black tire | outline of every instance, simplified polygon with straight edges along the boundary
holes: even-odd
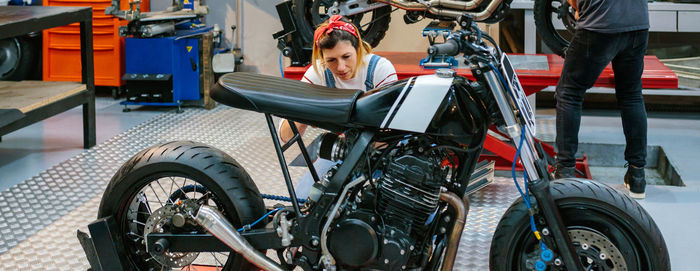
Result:
[[[301,32],[303,39],[310,49],[315,27],[324,22],[329,17],[323,9],[327,9],[334,1],[322,0],[294,0],[294,10],[296,14],[297,25]],[[371,11],[371,18],[365,18],[370,12],[362,13],[347,17],[360,29],[360,34],[363,40],[375,48],[384,37],[391,21],[391,6],[387,5]]]
[[[147,197],[142,193],[150,186],[154,193],[159,193],[150,184],[169,177],[175,182],[178,178],[185,178],[195,181],[189,188],[199,189],[202,194],[208,194],[206,202],[213,201],[217,207],[236,228],[253,222],[265,214],[265,207],[258,189],[244,169],[232,158],[224,152],[200,143],[177,141],[151,147],[140,152],[123,165],[111,180],[105,191],[98,213],[98,218],[113,216],[117,222],[118,232],[124,245],[132,270],[148,270],[152,267],[159,271],[161,265],[154,261],[144,260],[150,255],[139,249],[144,249],[134,234],[129,232],[136,225],[131,221],[127,221],[127,217],[134,216],[132,207],[138,202],[137,213],[147,210],[147,214],[136,214],[137,218],[142,224],[152,213],[152,208],[142,208],[144,204],[155,200],[138,201],[137,196]],[[223,270],[257,270],[257,268],[245,260],[241,255],[229,253],[225,262]],[[187,179],[179,189],[189,193],[191,189],[184,188],[187,183]],[[172,193],[169,198],[182,198],[182,194]],[[161,199],[168,199],[156,196],[157,200],[162,204]],[[201,191],[202,186],[208,189],[206,193]],[[162,191],[167,194],[166,190],[161,187]],[[129,216],[126,211],[132,211]]]
[[[539,34],[543,42],[555,53],[563,57],[569,45],[574,33],[576,22],[571,11],[570,6],[566,0],[535,0],[534,7],[534,18],[538,34]],[[556,30],[552,21],[552,17],[562,21],[566,28],[566,30]]]
[[[560,210],[562,218],[570,233],[588,231],[595,234],[609,244],[614,245],[629,270],[646,270],[665,271],[670,270],[669,254],[663,237],[657,226],[648,213],[635,201],[608,186],[585,179],[563,179],[552,182],[550,191]],[[530,228],[529,217],[523,200],[518,198],[504,214],[495,231],[490,250],[490,269],[495,271],[526,270],[524,258],[535,254],[531,254],[538,246]],[[579,254],[596,251],[594,249],[582,250],[583,245],[573,242]],[[609,259],[600,264],[620,263],[618,259]],[[542,221],[537,221],[540,230],[545,226]]]
[[[16,38],[11,38],[0,40],[0,80],[5,80],[18,81],[27,79],[35,64],[36,55],[35,50],[35,44],[26,37],[14,37]]]

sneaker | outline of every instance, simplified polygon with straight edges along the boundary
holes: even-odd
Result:
[[[554,169],[554,179],[571,178],[575,178],[576,176],[576,171],[575,167],[569,167],[563,166],[560,164],[555,164]]]
[[[646,185],[644,167],[637,167],[629,165],[628,169],[624,177],[624,182],[626,187],[629,191],[629,196],[636,199],[645,199],[645,187]]]

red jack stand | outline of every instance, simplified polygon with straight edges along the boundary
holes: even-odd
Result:
[[[482,154],[480,157],[479,161],[487,160],[491,161],[495,161],[495,170],[511,171],[513,162],[517,149],[517,147],[510,144],[490,134],[486,137],[483,148],[492,154]],[[576,162],[577,177],[591,179],[591,175],[587,158],[584,154],[583,158],[578,158]],[[551,157],[555,157],[556,153],[552,146],[535,138],[536,142],[542,145],[544,152]],[[492,126],[491,131],[504,137],[506,137]],[[523,171],[522,166],[519,162],[516,165],[516,171]],[[554,168],[549,167],[550,173]]]

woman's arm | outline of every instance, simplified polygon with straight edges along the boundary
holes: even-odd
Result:
[[[280,133],[279,136],[283,143],[286,143],[290,141],[294,135],[288,120],[284,119],[283,119],[280,125],[279,129]],[[295,123],[296,126],[301,136],[302,135],[303,135],[308,125],[300,123]]]

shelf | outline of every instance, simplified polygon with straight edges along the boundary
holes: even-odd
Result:
[[[0,81],[0,109],[17,109],[23,113],[27,113],[40,107],[42,107],[68,97],[87,91],[86,85],[77,83],[69,82],[32,81],[31,81]]]

